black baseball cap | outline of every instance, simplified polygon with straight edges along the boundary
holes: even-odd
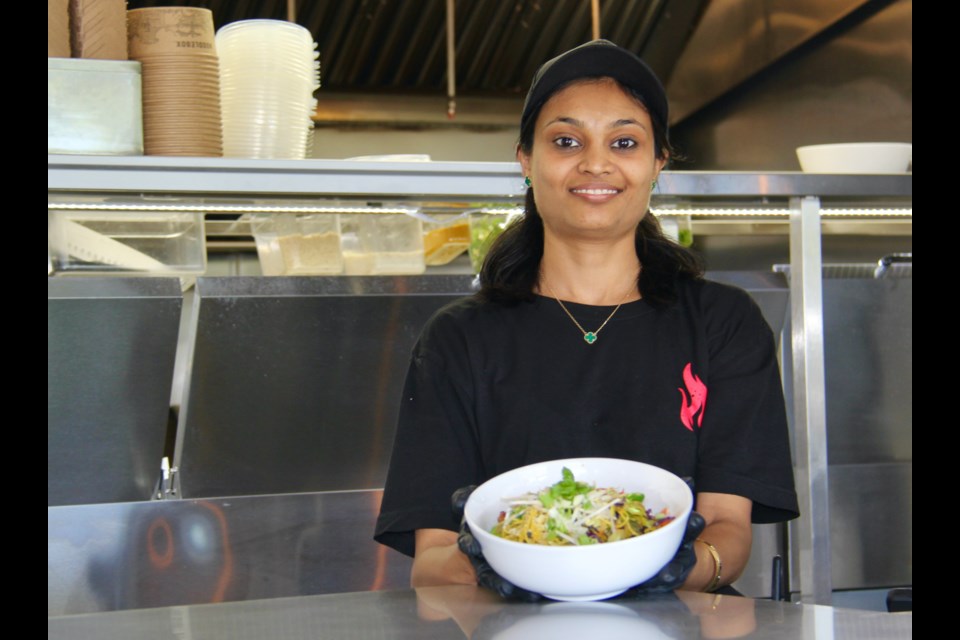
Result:
[[[581,79],[609,77],[634,90],[639,94],[651,117],[666,132],[668,128],[668,103],[663,85],[648,65],[632,52],[604,39],[597,39],[576,47],[544,63],[535,74],[526,98],[521,118],[521,131],[527,125],[529,120],[535,116],[547,99],[560,88],[573,81]]]

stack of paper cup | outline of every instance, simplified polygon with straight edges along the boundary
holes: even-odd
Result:
[[[223,113],[224,157],[303,159],[306,155],[316,104],[313,94],[319,87],[319,53],[309,30],[292,22],[259,19],[234,22],[223,27],[216,33],[216,46],[221,65],[221,100]]]
[[[212,12],[208,9],[185,7],[160,7],[128,10],[128,41],[130,58],[142,63],[144,149],[145,155],[182,156],[222,156],[222,131],[218,61],[214,39],[215,35]]]
[[[71,53],[69,9],[69,0],[48,0],[48,57],[54,57],[71,58]]]
[[[128,45],[126,11],[127,0],[70,0],[70,26],[72,34],[72,56],[78,58],[116,60],[126,61],[128,57]]]

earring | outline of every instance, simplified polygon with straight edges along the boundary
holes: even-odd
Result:
[[[524,184],[528,187],[532,186],[531,185],[531,180],[529,176],[528,176],[524,178]]]
[[[651,190],[656,189],[656,188],[658,184],[657,180],[653,180],[651,183]]]

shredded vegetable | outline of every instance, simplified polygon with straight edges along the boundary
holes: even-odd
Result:
[[[643,504],[645,496],[639,493],[628,493],[614,488],[598,488],[575,480],[574,475],[569,469],[563,468],[561,480],[537,493],[529,493],[510,500],[510,510],[501,512],[497,523],[492,529],[492,533],[506,539],[524,543],[561,546],[594,544],[628,539],[654,530],[673,520],[665,509],[654,515]]]

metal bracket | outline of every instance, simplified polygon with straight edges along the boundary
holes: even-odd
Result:
[[[170,467],[169,458],[164,456],[161,461],[161,473],[153,499],[160,500],[174,499],[178,497],[177,482],[177,477],[178,469],[176,466]]]

